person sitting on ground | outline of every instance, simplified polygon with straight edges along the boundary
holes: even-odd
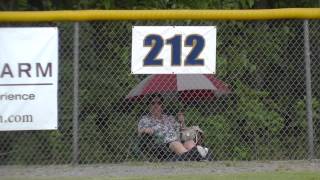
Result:
[[[149,113],[141,118],[138,125],[138,132],[141,136],[141,134],[146,134],[151,135],[159,141],[155,142],[164,146],[177,155],[179,160],[195,160],[199,161],[205,159],[208,153],[208,149],[196,144],[193,140],[189,140],[185,142],[181,142],[179,134],[180,134],[180,127],[184,125],[184,119],[180,113],[178,116],[178,120],[180,121],[180,125],[173,116],[163,114],[163,110],[162,105],[163,100],[161,96],[152,96],[149,101],[150,105],[149,106]]]

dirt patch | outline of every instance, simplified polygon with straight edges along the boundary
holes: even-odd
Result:
[[[320,171],[320,160],[313,161],[270,161],[266,162],[252,161],[241,162],[237,161],[209,162],[178,162],[156,163],[141,162],[137,163],[108,164],[86,165],[79,165],[75,166],[67,165],[34,166],[0,166],[0,176],[30,177],[43,176],[51,177],[86,176],[107,176],[111,177],[126,176],[163,175],[192,174],[207,174],[216,173],[223,174],[234,173],[257,172],[287,171]]]

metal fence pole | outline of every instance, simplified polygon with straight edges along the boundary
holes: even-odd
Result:
[[[78,146],[79,136],[78,132],[79,128],[78,117],[79,111],[78,113],[79,105],[79,23],[77,22],[75,23],[74,24],[74,32],[73,51],[73,69],[74,67],[73,74],[73,83],[74,81],[73,90],[73,155],[72,164],[78,164],[79,160],[79,144]]]
[[[303,24],[304,34],[304,49],[306,73],[306,96],[307,96],[306,100],[308,127],[308,145],[309,155],[309,159],[314,159],[314,135],[313,137],[314,132],[313,128],[312,109],[312,103],[311,84],[311,73],[310,50],[309,33],[309,29],[308,20],[304,20],[304,26]]]

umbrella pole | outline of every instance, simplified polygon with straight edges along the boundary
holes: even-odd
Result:
[[[186,127],[185,120],[185,112],[186,106],[183,102],[182,104],[182,100],[180,99],[179,98],[178,103],[177,117],[179,124],[180,122],[180,127],[181,129]]]

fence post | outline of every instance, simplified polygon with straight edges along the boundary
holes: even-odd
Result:
[[[72,164],[76,165],[79,161],[79,147],[78,143],[79,139],[79,132],[78,134],[79,128],[78,118],[79,110],[79,22],[75,22],[74,25],[74,32],[73,51],[73,100],[73,142],[72,146],[73,150],[73,155]]]
[[[313,137],[314,132],[313,127],[312,110],[312,106],[311,77],[311,73],[310,50],[309,33],[309,29],[308,20],[304,20],[303,28],[304,32],[304,52],[305,60],[306,80],[306,100],[308,128],[308,144],[309,160],[314,159],[314,135]]]

